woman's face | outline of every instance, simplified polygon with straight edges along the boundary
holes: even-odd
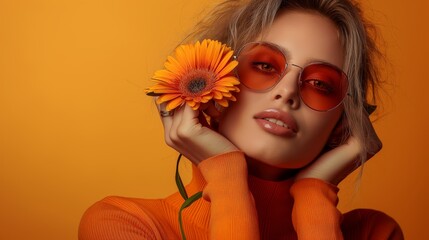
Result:
[[[286,73],[277,85],[269,91],[263,92],[255,92],[245,87],[241,87],[241,91],[237,96],[238,100],[231,105],[222,115],[218,130],[249,157],[260,161],[269,165],[284,168],[300,168],[311,162],[321,151],[343,111],[342,105],[332,110],[325,112],[319,112],[311,109],[300,100],[297,83],[300,71],[298,67],[288,66]],[[296,11],[290,11],[279,14],[263,39],[256,39],[276,44],[285,49],[289,54],[287,62],[302,66],[317,61],[327,62],[341,68],[343,67],[343,53],[337,28],[329,19],[315,13]],[[290,127],[281,127],[263,118],[282,120]]]

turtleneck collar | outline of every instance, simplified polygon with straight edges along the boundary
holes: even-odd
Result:
[[[294,182],[293,179],[288,179],[281,181],[274,181],[262,179],[248,174],[248,186],[254,198],[257,209],[261,235],[266,239],[296,239],[296,235],[293,227],[291,218],[292,214],[293,199],[290,193],[290,188]],[[203,189],[206,183],[198,168],[193,165],[193,178],[187,188],[189,196]],[[201,208],[209,208],[209,205],[202,203]]]
[[[290,193],[290,189],[293,183],[293,179],[289,179],[281,181],[273,181],[261,179],[249,174],[248,179],[249,188],[253,195],[255,202],[258,214],[261,235],[266,237],[266,239],[292,239],[296,238],[291,219],[292,213],[293,199]]]

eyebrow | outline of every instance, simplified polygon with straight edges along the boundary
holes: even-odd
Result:
[[[290,51],[289,51],[283,47],[274,43],[270,42],[266,42],[268,43],[275,46],[276,47],[281,50],[281,51],[284,55],[286,58],[286,60],[290,58],[291,56],[291,55]]]

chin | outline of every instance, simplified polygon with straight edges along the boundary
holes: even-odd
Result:
[[[263,149],[261,150],[255,147],[248,149],[241,149],[247,157],[272,167],[288,169],[298,169],[304,167],[314,160],[316,157],[310,157],[302,158],[302,154],[300,154],[293,156],[290,154],[283,152],[276,152],[275,150]]]

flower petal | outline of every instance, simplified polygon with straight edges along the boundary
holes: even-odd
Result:
[[[197,103],[192,100],[190,100],[185,102],[191,107],[194,107],[196,104]]]
[[[168,83],[172,83],[174,82],[176,78],[175,74],[171,73],[170,71],[166,70],[163,69],[155,72],[153,77],[151,78],[153,79]]]
[[[204,63],[203,67],[208,68],[210,67],[210,64],[212,60],[214,53],[214,45],[212,41],[211,40],[208,44],[206,55],[204,59]]]
[[[225,55],[224,55],[222,60],[217,67],[215,71],[215,72],[219,73],[223,68],[224,70],[225,65],[230,61],[232,56],[233,56],[233,51],[228,51],[230,52],[225,53]],[[236,60],[232,61],[233,62]]]
[[[175,99],[180,98],[181,94],[165,94],[157,98],[156,102],[158,103],[156,104],[161,104],[161,103]]]
[[[169,102],[168,103],[165,110],[170,111],[174,109],[184,103],[184,100],[181,98],[176,98]]]
[[[206,103],[212,99],[212,96],[204,96],[206,97],[202,97],[201,101],[202,103]]]
[[[178,94],[182,95],[181,94],[177,89],[153,89],[155,90],[150,89],[155,93],[160,94]]]
[[[178,75],[182,74],[184,71],[184,69],[176,59],[170,56],[168,56],[167,60],[164,64],[165,68],[173,74],[177,76]]]
[[[231,77],[226,77],[221,79],[217,81],[216,82],[217,85],[226,86],[234,86],[239,84],[240,83],[238,79],[235,77],[229,76]]]
[[[194,110],[198,110],[200,106],[200,103],[196,103],[196,105],[192,107],[190,107]]]
[[[148,89],[157,90],[174,90],[178,91],[178,89],[173,86],[169,85],[165,85],[165,84],[158,83]]]
[[[234,61],[236,60],[232,61],[231,61],[226,67],[221,70],[218,74],[219,77],[222,77],[229,73],[238,65],[238,61]]]
[[[224,97],[228,98],[232,96],[231,92],[226,92],[222,94]]]
[[[215,45],[215,55],[214,55],[210,64],[209,69],[214,72],[219,63],[222,58],[223,53],[224,51],[225,45],[222,45],[218,42],[216,42]]]
[[[188,58],[188,53],[187,55],[186,48],[188,48],[184,45],[182,45],[175,49],[175,55],[178,61],[179,62],[183,65],[185,69],[188,69],[190,66]]]
[[[201,44],[198,40],[195,45],[195,49],[194,47],[195,53],[195,62],[196,60],[195,67],[197,68],[201,68]]]
[[[228,107],[228,101],[225,99],[219,99],[221,100],[216,100],[217,103],[223,107]]]
[[[196,54],[194,45],[188,45],[188,51],[187,49],[188,53],[188,61],[190,68],[196,68],[196,56],[195,56]]]
[[[226,100],[231,101],[236,101],[237,100],[234,95],[230,95],[232,96],[225,98]]]
[[[223,98],[222,92],[221,94],[219,91],[213,91],[214,96],[212,97],[215,99],[219,99]]]
[[[200,46],[200,68],[206,68],[206,66],[208,66],[206,62],[207,48],[207,40],[203,40]]]

